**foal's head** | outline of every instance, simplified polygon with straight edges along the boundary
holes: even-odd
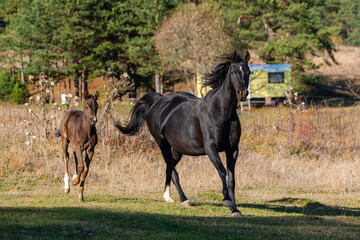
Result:
[[[232,62],[229,68],[228,75],[229,79],[238,99],[241,101],[246,101],[247,95],[248,97],[249,75],[250,77],[251,72],[248,66],[248,62],[250,58],[250,55],[248,51],[246,53],[244,59],[241,58],[239,54],[235,51],[232,58]]]
[[[84,107],[83,111],[84,115],[89,121],[91,125],[95,125],[97,121],[97,117],[96,116],[98,108],[98,106],[97,101],[99,97],[99,93],[98,90],[94,96],[85,91],[84,96],[85,101],[84,102]]]

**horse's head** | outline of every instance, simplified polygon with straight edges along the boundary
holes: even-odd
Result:
[[[240,55],[235,51],[233,54],[233,62],[230,66],[228,72],[228,78],[230,79],[231,85],[236,94],[238,100],[242,101],[246,101],[246,97],[248,96],[249,77],[251,73],[250,68],[249,70],[248,62],[250,58],[250,55],[248,51],[246,53],[244,59],[241,59],[241,61],[236,61],[235,58],[239,58]]]
[[[97,119],[96,114],[97,114],[98,106],[97,101],[99,97],[99,93],[98,90],[94,96],[88,93],[88,91],[85,91],[84,96],[84,107],[83,112],[85,116],[90,122],[91,125],[95,125],[97,123]]]

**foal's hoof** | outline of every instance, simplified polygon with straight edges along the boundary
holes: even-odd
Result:
[[[240,211],[236,209],[233,210],[231,215],[234,217],[241,217],[242,215]]]
[[[65,194],[66,193],[69,193],[70,191],[70,189],[64,189]]]
[[[72,183],[72,185],[76,186],[77,185],[78,185],[80,181],[75,179]]]
[[[180,203],[182,204],[182,205],[186,207],[191,207],[192,206],[189,200],[187,200]]]
[[[223,206],[228,207],[234,207],[234,205],[231,200],[223,200],[223,204],[222,202]]]
[[[83,197],[79,197],[78,200],[79,202],[83,202],[84,200],[84,198]]]

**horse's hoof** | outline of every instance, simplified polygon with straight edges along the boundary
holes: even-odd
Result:
[[[240,211],[234,211],[234,213],[233,211],[231,215],[234,217],[241,217],[242,215]]]
[[[78,185],[80,181],[76,181],[75,179],[72,183],[72,185],[76,186],[77,185]]]
[[[180,203],[182,204],[182,205],[186,207],[191,207],[192,206],[189,200],[187,200]]]
[[[83,197],[79,197],[78,200],[79,202],[83,202],[84,201]]]
[[[166,198],[164,197],[165,202],[169,203],[173,203],[175,201],[171,198]]]
[[[165,202],[172,203],[175,201],[171,198],[169,193],[167,192],[165,192],[163,196],[163,197],[165,201]]]
[[[66,193],[69,193],[70,191],[70,189],[64,189],[65,194]]]
[[[234,207],[234,205],[231,200],[223,200],[223,204],[222,202],[223,206],[228,207]]]

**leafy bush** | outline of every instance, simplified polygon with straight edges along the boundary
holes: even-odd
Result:
[[[21,83],[18,76],[10,74],[12,73],[3,69],[1,72],[0,70],[0,99],[3,100],[8,100],[13,102],[14,103],[24,103],[28,93],[26,86],[27,85],[21,84]]]
[[[315,93],[317,91],[317,87],[320,82],[320,78],[318,76],[312,75],[305,75],[300,73],[294,80],[295,80],[294,84],[293,84],[295,91],[299,92],[301,94],[307,95],[311,95]]]

